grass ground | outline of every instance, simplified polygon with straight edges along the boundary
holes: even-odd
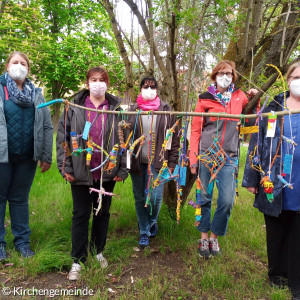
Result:
[[[75,299],[228,299],[290,299],[290,291],[271,288],[267,280],[267,261],[263,215],[252,207],[253,197],[245,189],[240,187],[240,197],[234,206],[227,236],[219,238],[223,256],[206,261],[200,259],[197,253],[197,241],[200,235],[194,227],[194,209],[186,205],[181,208],[181,219],[179,225],[170,218],[167,208],[163,204],[158,222],[159,232],[157,237],[151,240],[151,248],[137,252],[138,232],[130,178],[124,182],[116,184],[115,193],[120,196],[113,198],[109,231],[107,244],[104,254],[109,262],[109,267],[102,271],[93,257],[89,257],[80,281],[76,283],[76,288],[89,288],[93,290],[93,297],[83,296]],[[70,257],[72,205],[70,186],[63,181],[54,164],[45,175],[37,171],[30,196],[30,206],[31,244],[36,253],[35,257],[23,260],[13,248],[13,237],[10,230],[8,211],[6,219],[8,263],[0,266],[0,278],[3,288],[20,286],[25,289],[30,287],[51,289],[58,288],[75,288],[67,279],[67,273],[72,262]],[[247,149],[242,146],[239,181],[241,183]],[[45,299],[45,297],[23,296],[22,299]],[[54,299],[73,299],[72,296],[59,296]],[[195,188],[189,198],[195,198]],[[0,289],[0,300],[4,297]],[[215,190],[214,200],[217,194]]]

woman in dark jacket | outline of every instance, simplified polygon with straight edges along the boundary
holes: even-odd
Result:
[[[139,227],[140,235],[139,246],[142,248],[149,246],[149,237],[155,237],[158,230],[157,221],[162,201],[163,187],[161,183],[151,194],[151,205],[145,206],[147,195],[145,191],[148,185],[149,174],[148,173],[148,167],[150,163],[154,181],[157,177],[159,172],[163,165],[163,160],[167,161],[167,164],[171,174],[178,162],[178,155],[179,141],[176,130],[173,136],[170,150],[165,150],[163,158],[159,155],[162,151],[162,145],[166,136],[166,130],[173,126],[176,118],[167,114],[165,115],[150,115],[141,115],[129,117],[129,121],[134,132],[133,140],[139,138],[142,134],[147,135],[139,155],[136,158],[137,149],[136,149],[131,161],[130,173],[132,181],[135,204]],[[146,77],[141,81],[140,88],[140,93],[137,99],[137,103],[131,107],[131,111],[141,110],[142,111],[171,111],[170,106],[159,99],[157,92],[158,85],[156,79],[152,77]],[[152,161],[149,156],[149,141],[151,135],[152,139],[150,147],[155,150]],[[151,152],[150,156],[152,156],[152,149]]]
[[[64,178],[71,183],[71,187],[73,199],[72,238],[72,256],[74,260],[69,276],[69,280],[78,280],[81,269],[80,262],[84,263],[87,257],[88,249],[88,229],[90,214],[93,209],[93,217],[90,246],[91,251],[96,251],[96,258],[104,269],[108,264],[102,253],[106,242],[110,213],[111,195],[102,194],[102,206],[98,213],[100,195],[96,192],[90,193],[90,187],[99,190],[103,188],[105,192],[112,193],[116,182],[125,180],[128,176],[126,167],[125,156],[116,153],[116,159],[111,170],[101,172],[101,168],[96,169],[105,161],[102,149],[107,153],[111,152],[115,144],[119,143],[117,125],[120,120],[117,114],[103,114],[71,106],[62,114],[59,124],[57,136],[57,163],[59,170]],[[87,74],[87,89],[77,95],[75,103],[92,109],[120,111],[121,99],[106,92],[109,80],[108,73],[100,67],[90,68]],[[68,147],[72,153],[69,157],[66,152]]]
[[[271,284],[280,287],[288,285],[291,289],[294,299],[300,299],[300,186],[300,178],[299,174],[300,158],[300,129],[299,114],[295,114],[277,118],[275,134],[268,133],[268,119],[264,118],[260,122],[259,133],[252,136],[249,147],[243,182],[243,186],[255,195],[254,207],[258,208],[264,215],[266,227],[268,263],[268,273]],[[300,64],[299,62],[292,65],[287,72],[287,80],[289,88],[289,92],[282,93],[275,98],[263,112],[274,112],[283,110],[286,106],[291,111],[300,109]],[[267,175],[270,180],[267,184],[273,184],[273,191],[267,189],[263,186]],[[258,161],[262,167],[260,173],[251,167],[254,163],[259,167]],[[286,103],[283,102],[286,97]]]
[[[40,160],[41,172],[45,172],[50,168],[52,160],[53,129],[49,109],[40,110],[36,107],[45,101],[40,89],[35,87],[27,76],[30,69],[29,59],[24,53],[17,51],[9,55],[6,65],[7,71],[0,78],[0,261],[6,259],[6,254],[5,250],[6,244],[4,239],[5,235],[5,229],[4,224],[7,200],[9,203],[9,207],[11,222],[11,229],[14,236],[14,242],[16,250],[20,252],[23,257],[29,257],[35,255],[29,245],[30,242],[29,237],[31,232],[29,226],[29,194],[35,174],[38,161]]]

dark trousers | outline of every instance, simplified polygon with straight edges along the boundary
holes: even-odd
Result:
[[[300,293],[300,215],[292,211],[282,211],[279,217],[275,217],[264,215],[265,219],[267,238],[268,269],[268,274],[271,282],[278,285],[282,285],[282,283],[287,282],[293,294]]]
[[[95,192],[89,193],[89,188],[92,186],[75,185],[71,185],[73,200],[72,234],[72,250],[71,254],[74,259],[74,262],[78,263],[80,261],[84,263],[87,257],[89,243],[88,240],[88,233],[89,221],[92,209],[93,207],[93,217],[91,233],[90,249],[95,250],[97,254],[103,251],[106,243],[110,214],[109,212],[111,204],[111,196],[102,195],[102,207],[96,217],[95,213],[98,206],[98,193]],[[106,192],[112,192],[115,185],[115,181],[110,181],[108,182],[103,182],[103,187]],[[91,187],[98,189],[100,185],[98,181]]]
[[[29,159],[27,160],[13,160],[8,163],[0,163],[0,244],[4,246],[7,244],[4,239],[6,232],[4,225],[7,201],[8,201],[11,221],[11,229],[14,236],[14,244],[17,249],[26,244],[29,244],[30,239],[29,238],[31,232],[29,225],[29,194],[35,174],[37,165],[35,161]]]

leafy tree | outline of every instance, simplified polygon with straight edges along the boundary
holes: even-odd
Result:
[[[0,58],[2,63],[9,53],[15,50],[19,50],[27,53],[33,62],[31,72],[34,80],[46,88],[48,99],[64,98],[76,92],[85,81],[86,72],[90,66],[101,65],[108,69],[111,79],[111,86],[118,86],[118,92],[123,92],[124,87],[123,80],[124,75],[123,66],[112,35],[110,24],[102,7],[96,2],[84,0],[77,1],[63,0],[56,1],[50,0],[38,0],[36,1],[2,1],[0,27],[1,36],[0,47]],[[52,121],[56,127],[60,113],[60,104],[54,106]]]

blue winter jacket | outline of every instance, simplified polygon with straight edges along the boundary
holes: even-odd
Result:
[[[277,157],[271,170],[271,179],[274,185],[273,196],[274,194],[274,200],[271,204],[267,198],[263,187],[259,184],[262,178],[259,172],[252,169],[249,164],[249,155],[254,149],[257,144],[258,154],[259,152],[262,169],[266,172],[269,170],[270,161],[271,137],[266,137],[268,118],[264,117],[261,121],[260,119],[259,133],[253,134],[249,146],[242,186],[245,187],[254,187],[258,188],[258,192],[255,196],[254,207],[258,208],[264,214],[277,217],[281,213],[282,207],[282,195],[283,183],[276,177],[282,173],[282,166],[281,147],[279,147],[279,152]],[[273,101],[265,108],[263,112],[266,113],[273,111],[281,111],[283,105],[284,94],[282,93],[275,97],[275,101]],[[280,129],[283,117],[278,115],[277,119],[275,135],[272,142],[272,155],[271,161],[274,158],[280,138]],[[289,92],[286,92],[286,98],[289,98]]]
[[[34,161],[42,161],[48,163],[52,162],[53,129],[49,108],[36,109],[38,105],[45,102],[44,98],[41,92],[41,89],[37,88],[35,89],[34,106],[34,113],[33,136],[33,148],[32,152]],[[6,163],[9,161],[8,148],[8,141],[7,122],[5,117],[4,108],[4,101],[6,101],[6,96],[4,91],[4,87],[7,83],[3,74],[0,78],[0,163]],[[25,129],[22,133],[26,134]]]

